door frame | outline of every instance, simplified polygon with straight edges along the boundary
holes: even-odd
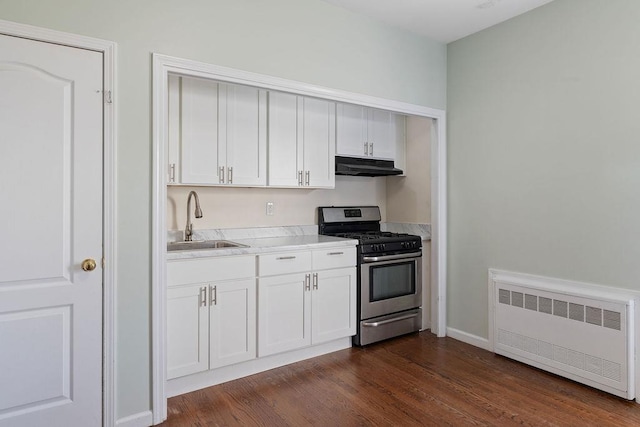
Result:
[[[152,57],[153,159],[152,224],[152,404],[154,425],[167,419],[166,374],[166,255],[167,232],[166,227],[167,179],[168,174],[167,163],[168,77],[169,73],[212,79],[223,82],[239,84],[342,102],[350,103],[433,119],[431,139],[431,195],[432,199],[431,216],[431,331],[439,337],[446,337],[447,201],[447,185],[446,112],[442,110],[294,81],[216,65],[154,53]]]
[[[4,20],[0,20],[0,34],[73,47],[103,53],[103,89],[104,97],[103,120],[103,264],[103,288],[102,371],[103,375],[102,388],[102,418],[104,427],[114,426],[116,421],[115,380],[115,332],[116,272],[116,159],[116,103],[113,96],[115,92],[116,52],[117,45],[113,42]]]

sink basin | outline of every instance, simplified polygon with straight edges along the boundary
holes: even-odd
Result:
[[[204,241],[187,241],[171,242],[167,244],[167,251],[197,250],[215,249],[230,248],[242,248],[248,246],[225,240],[206,240]]]

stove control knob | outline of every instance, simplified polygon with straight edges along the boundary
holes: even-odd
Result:
[[[407,246],[407,242],[401,242],[401,248],[406,249],[408,245]]]
[[[386,244],[381,244],[382,249],[383,251],[386,250]]]

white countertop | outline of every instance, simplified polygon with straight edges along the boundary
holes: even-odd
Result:
[[[191,250],[175,251],[167,252],[167,261],[174,260],[207,257],[252,254],[311,249],[318,249],[326,247],[354,246],[358,244],[358,240],[319,235],[308,235],[286,236],[255,238],[227,240],[247,246],[248,247]]]

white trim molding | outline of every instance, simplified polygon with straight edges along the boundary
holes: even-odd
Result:
[[[115,338],[116,272],[116,200],[117,186],[116,169],[117,147],[116,116],[116,103],[114,94],[116,93],[116,43],[109,41],[2,20],[0,20],[0,34],[40,41],[100,52],[103,56],[103,93],[112,94],[110,103],[104,103],[103,116],[103,256],[105,260],[103,272],[103,426],[108,427],[114,426],[116,409],[115,396]]]
[[[449,337],[485,350],[493,352],[488,339],[475,335],[453,328],[447,328],[446,332]]]
[[[145,411],[118,419],[114,426],[118,427],[147,427],[152,425],[152,411]]]
[[[441,337],[446,335],[446,219],[447,215],[446,202],[447,198],[446,175],[446,111],[360,94],[219,66],[153,53],[153,176],[152,233],[152,399],[154,424],[164,421],[167,415],[166,388],[166,248],[167,233],[166,228],[166,181],[167,123],[168,74],[206,78],[224,82],[248,85],[273,90],[355,104],[434,119],[431,167],[432,172],[432,230],[431,273],[432,285],[431,289],[432,313],[431,322],[432,332]]]

